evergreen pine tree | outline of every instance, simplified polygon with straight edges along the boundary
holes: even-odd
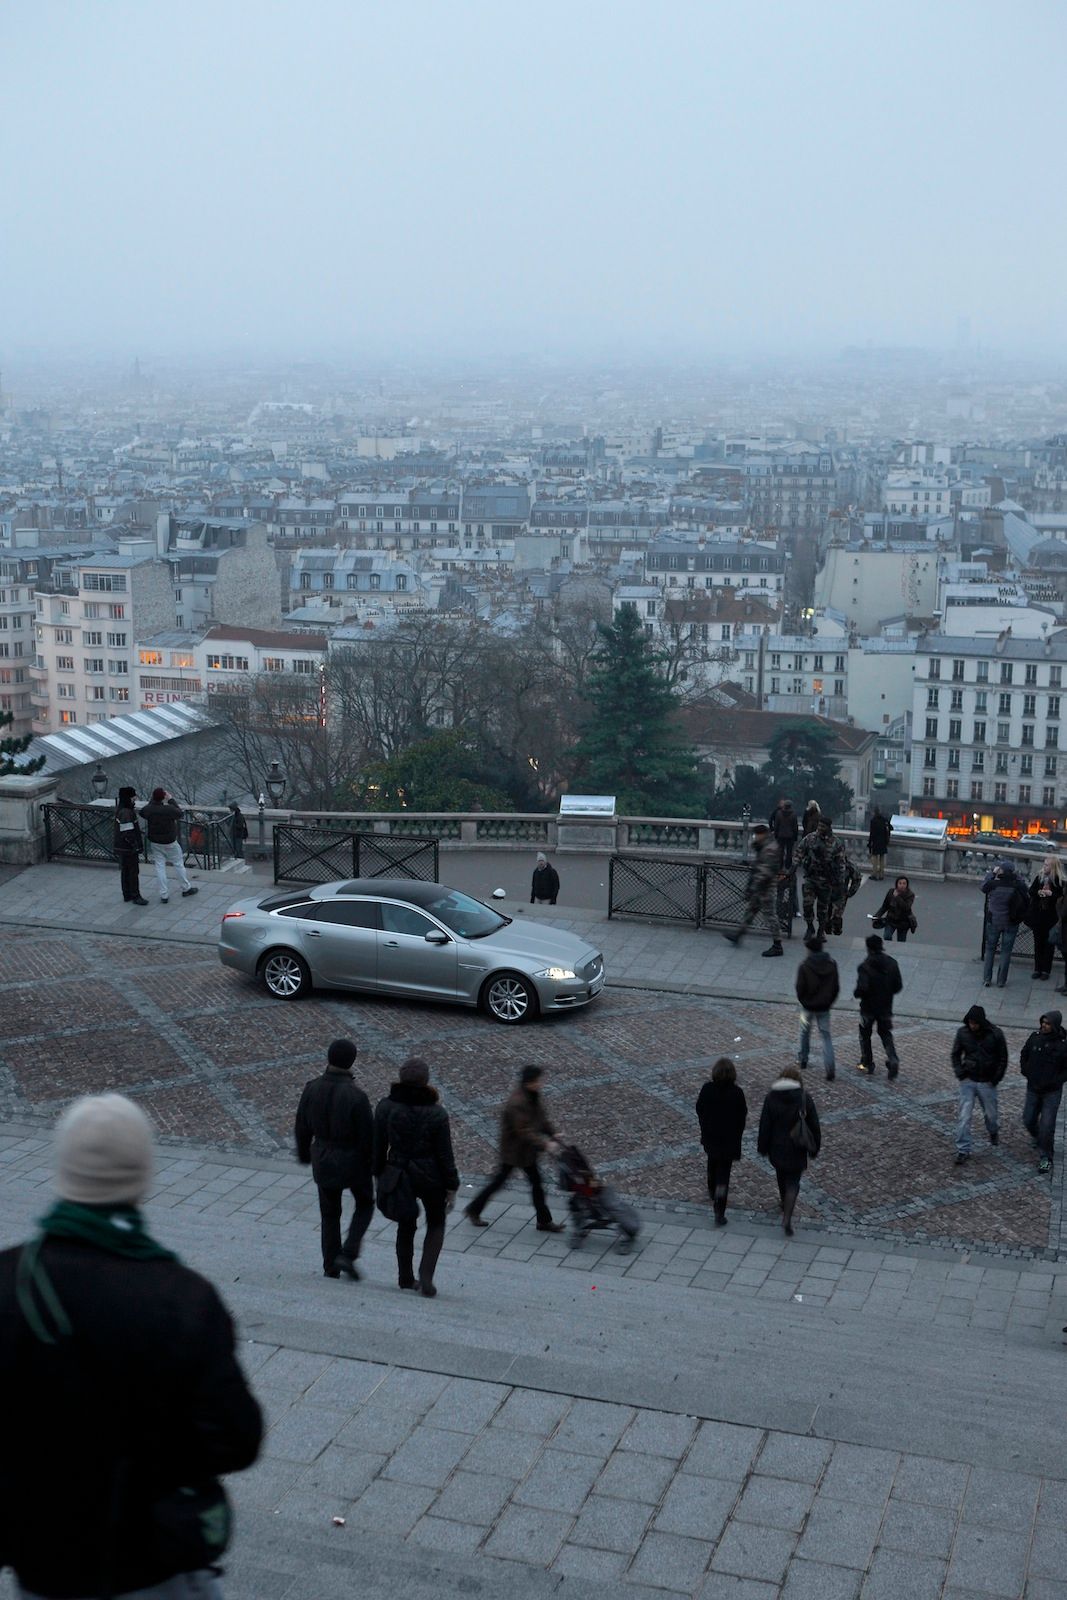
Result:
[[[664,678],[660,658],[647,639],[633,606],[623,607],[610,625],[599,624],[600,641],[587,682],[587,709],[583,731],[574,752],[576,780],[591,792],[615,794],[618,811],[632,815],[700,815],[704,810],[695,754],[684,738],[678,722],[679,703]]]
[[[17,764],[14,758],[24,753],[31,743],[32,735],[20,737],[5,737],[0,734],[0,776],[17,775],[27,775],[40,769],[46,759],[42,756],[28,763]],[[0,712],[0,731],[12,725],[14,719],[11,713]]]

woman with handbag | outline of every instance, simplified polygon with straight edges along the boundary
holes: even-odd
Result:
[[[437,1090],[429,1085],[429,1068],[423,1060],[410,1057],[400,1068],[398,1081],[392,1084],[389,1095],[379,1102],[375,1112],[374,1171],[378,1184],[378,1206],[384,1216],[397,1223],[396,1251],[400,1289],[419,1289],[426,1298],[435,1296],[434,1274],[444,1240],[447,1214],[452,1208],[460,1184],[453,1153],[448,1115],[440,1104]],[[418,1276],[414,1272],[413,1260],[419,1201],[425,1213],[425,1234]]]
[[[1023,919],[1033,932],[1034,950],[1034,964],[1033,979],[1047,980],[1051,974],[1053,959],[1052,933],[1060,921],[1060,904],[1066,887],[1059,860],[1051,854],[1044,858],[1041,871],[1029,885],[1029,904]]]
[[[915,895],[911,889],[908,877],[901,874],[895,881],[893,888],[887,893],[872,920],[875,929],[884,932],[884,939],[889,943],[895,938],[900,942],[905,942],[909,933],[917,931],[917,921],[914,914]]]
[[[817,1157],[821,1146],[821,1130],[815,1103],[803,1086],[800,1067],[789,1065],[771,1086],[762,1107],[757,1140],[757,1152],[767,1157],[775,1171],[779,1190],[783,1229],[787,1237],[793,1237],[792,1219],[799,1191],[801,1176],[807,1168],[809,1157]]]

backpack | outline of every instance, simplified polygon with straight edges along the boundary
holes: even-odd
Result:
[[[1008,909],[1008,919],[1013,926],[1019,926],[1029,908],[1029,896],[1026,890],[1017,883],[1013,887]]]

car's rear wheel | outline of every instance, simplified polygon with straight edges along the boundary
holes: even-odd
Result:
[[[285,949],[276,949],[268,953],[260,963],[259,974],[270,993],[277,998],[289,1001],[297,1000],[309,992],[312,986],[310,972],[304,960],[295,952]]]
[[[514,972],[503,972],[491,976],[483,987],[482,1002],[485,1010],[495,1021],[508,1025],[518,1025],[537,1016],[538,1004],[536,992],[526,979]]]

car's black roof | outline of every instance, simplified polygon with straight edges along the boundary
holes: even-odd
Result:
[[[446,886],[418,879],[378,877],[374,878],[349,880],[323,886],[326,891],[338,895],[355,895],[404,900],[416,905],[425,905],[450,892]]]

